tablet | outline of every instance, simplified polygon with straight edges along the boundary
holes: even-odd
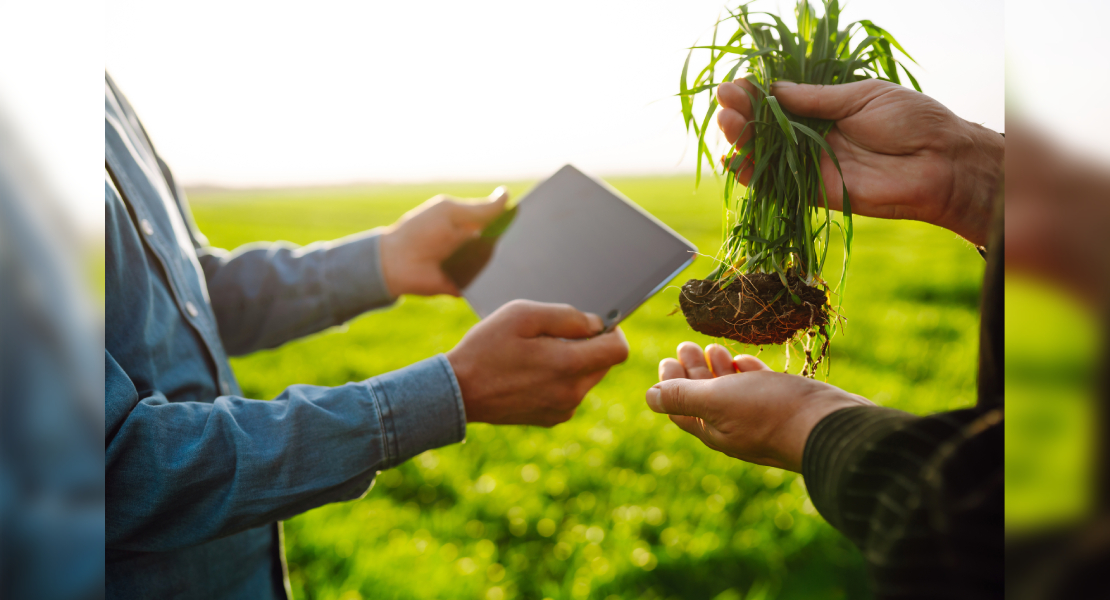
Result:
[[[607,329],[614,327],[689,265],[695,257],[696,247],[605,183],[582,173],[568,164],[523,196],[514,208],[515,214],[504,220],[493,235],[486,235],[488,263],[457,280],[465,298],[482,319],[508,302],[518,299],[567,304],[602,317]]]

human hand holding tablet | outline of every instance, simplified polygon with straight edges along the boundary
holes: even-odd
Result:
[[[454,280],[475,312],[483,319],[511,300],[523,299],[549,303],[564,303],[601,317],[607,330],[612,329],[692,262],[696,247],[605,183],[585,175],[568,164],[535,187],[501,218],[490,225],[480,238],[466,244],[443,263],[443,271]]]

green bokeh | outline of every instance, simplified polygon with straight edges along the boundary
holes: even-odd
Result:
[[[799,475],[746,464],[709,450],[645,406],[642,393],[656,380],[656,364],[684,340],[711,341],[689,330],[676,308],[678,288],[672,285],[650,300],[622,325],[632,349],[629,359],[589,393],[573,420],[552,429],[469,425],[467,443],[431,451],[381,476],[364,499],[313,510],[286,523],[286,543],[291,579],[297,598],[722,598],[856,598],[867,595],[864,565],[858,552],[815,513]],[[973,405],[975,393],[979,295],[984,262],[968,244],[951,233],[915,222],[885,222],[860,218],[844,307],[848,327],[833,343],[830,382],[885,405],[923,414]],[[477,320],[462,300],[407,298],[396,307],[362,316],[348,325],[232,361],[247,396],[270,399],[291,383],[336,385],[390,371],[451,348]],[[191,199],[197,221],[212,243],[228,249],[254,240],[285,240],[304,244],[386,224],[437,192],[484,197],[497,183],[482,184],[397,185],[347,189],[193,193]],[[612,184],[711,255],[720,242],[720,198],[712,180],[695,193],[692,177],[612,179]],[[785,362],[781,348],[768,348],[760,356],[780,370]],[[703,258],[675,281],[706,274],[712,265]],[[531,186],[527,182],[510,186],[518,192]]]
[[[1006,310],[1005,351],[1007,419],[1005,428],[1006,460],[1006,525],[1009,534],[1031,534],[1045,529],[1072,524],[1086,516],[1091,506],[1094,462],[1092,458],[1097,425],[1094,401],[1094,370],[1101,331],[1092,314],[1063,293],[1032,280],[1011,276],[1006,283]]]

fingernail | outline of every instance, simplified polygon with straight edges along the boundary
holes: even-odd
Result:
[[[499,186],[493,190],[489,197],[495,200],[499,198],[503,195],[507,194],[508,190],[505,186]]]
[[[660,409],[660,402],[661,392],[655,385],[646,391],[646,401],[649,407],[654,411],[658,412]]]
[[[592,313],[586,313],[586,318],[591,330],[597,333],[601,333],[604,329],[604,323],[601,318],[597,315]]]

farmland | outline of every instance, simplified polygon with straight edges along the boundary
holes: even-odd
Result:
[[[469,425],[467,443],[428,452],[382,475],[364,499],[319,508],[285,523],[287,555],[295,596],[316,599],[402,598],[829,598],[866,596],[866,578],[860,554],[816,514],[799,475],[746,464],[714,452],[646,408],[642,392],[656,380],[656,364],[684,340],[712,341],[689,330],[676,308],[678,288],[673,284],[651,299],[622,325],[631,347],[630,357],[588,395],[572,421],[552,429]],[[920,223],[857,219],[849,285],[842,303],[847,327],[832,343],[830,382],[887,406],[922,414],[974,404],[978,339],[978,301],[984,264],[976,252],[954,234]],[[293,382],[334,386],[384,373],[451,348],[477,320],[462,299],[412,298],[317,335],[232,361],[247,397],[269,399]],[[485,196],[499,182],[375,186],[305,190],[195,192],[189,195],[197,222],[212,244],[229,249],[256,240],[283,240],[304,244],[387,224],[432,195]],[[711,179],[694,192],[693,177],[611,178],[610,183],[711,255],[720,243],[720,191]],[[760,356],[778,370],[785,364],[781,348],[767,348]],[[700,259],[673,283],[710,271],[710,260]],[[531,182],[508,182],[516,193],[526,191]],[[825,279],[838,281],[835,267]]]

